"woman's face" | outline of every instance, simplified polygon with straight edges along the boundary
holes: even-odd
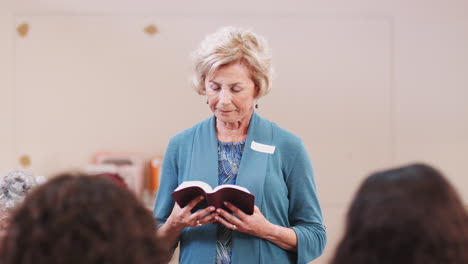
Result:
[[[212,111],[218,120],[227,123],[234,123],[249,119],[253,111],[254,100],[255,100],[257,94],[255,85],[251,78],[249,69],[241,63],[236,62],[220,67],[210,79],[205,79],[205,88],[209,106]]]

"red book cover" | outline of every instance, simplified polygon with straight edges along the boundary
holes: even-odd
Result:
[[[172,196],[182,209],[191,201],[198,196],[202,195],[206,198],[199,203],[192,211],[193,212],[197,210],[205,208],[209,206],[213,206],[216,208],[221,208],[229,212],[231,211],[224,205],[224,201],[230,202],[245,213],[251,215],[253,214],[255,199],[254,195],[249,192],[246,188],[240,186],[228,184],[220,185],[213,189],[206,183],[201,181],[185,181],[174,190]]]

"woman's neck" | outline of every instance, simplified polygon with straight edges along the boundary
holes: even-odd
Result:
[[[232,123],[223,122],[218,119],[216,121],[216,125],[217,139],[222,142],[238,142],[245,141],[247,136],[249,124],[250,124],[251,114],[248,118]]]

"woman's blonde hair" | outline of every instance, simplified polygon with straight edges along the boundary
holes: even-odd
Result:
[[[247,67],[250,71],[252,80],[256,86],[257,92],[257,97],[264,96],[270,92],[273,72],[271,61],[271,55],[265,39],[248,30],[232,27],[223,27],[206,37],[201,43],[198,49],[193,53],[194,69],[192,81],[193,87],[198,94],[205,95],[205,79],[210,79],[215,72],[222,66],[235,62],[239,62]]]

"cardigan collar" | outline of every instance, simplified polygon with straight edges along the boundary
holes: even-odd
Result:
[[[260,117],[254,112],[251,117],[244,149],[236,182],[237,185],[247,188],[255,197],[255,203],[260,209],[262,206],[265,180],[267,176],[267,164],[271,154],[260,152],[252,149],[252,142],[254,142],[268,145],[272,145],[273,137],[272,135],[273,131],[271,123]],[[218,185],[218,143],[215,125],[216,119],[214,115],[200,124],[196,129],[193,140],[193,150],[191,160],[191,164],[190,179],[203,181],[209,184],[213,188]],[[250,259],[259,259],[250,255],[244,255],[234,253],[236,252],[253,252],[250,254],[259,254],[259,241],[248,234],[234,231],[233,234],[233,247],[234,249],[232,259],[234,263],[248,263]],[[208,250],[214,246],[214,240],[209,243],[203,245]],[[215,227],[206,227],[207,231]]]
[[[255,197],[256,205],[260,207],[263,196],[263,189],[266,173],[267,159],[270,154],[259,152],[252,149],[252,142],[260,143],[268,145],[272,144],[272,131],[271,124],[260,117],[254,112],[251,117],[244,149],[236,182],[240,186],[247,188]],[[191,160],[191,179],[203,181],[207,183],[213,188],[218,185],[218,143],[215,125],[216,119],[214,115],[210,118],[202,123],[195,132],[193,143],[193,150]]]

